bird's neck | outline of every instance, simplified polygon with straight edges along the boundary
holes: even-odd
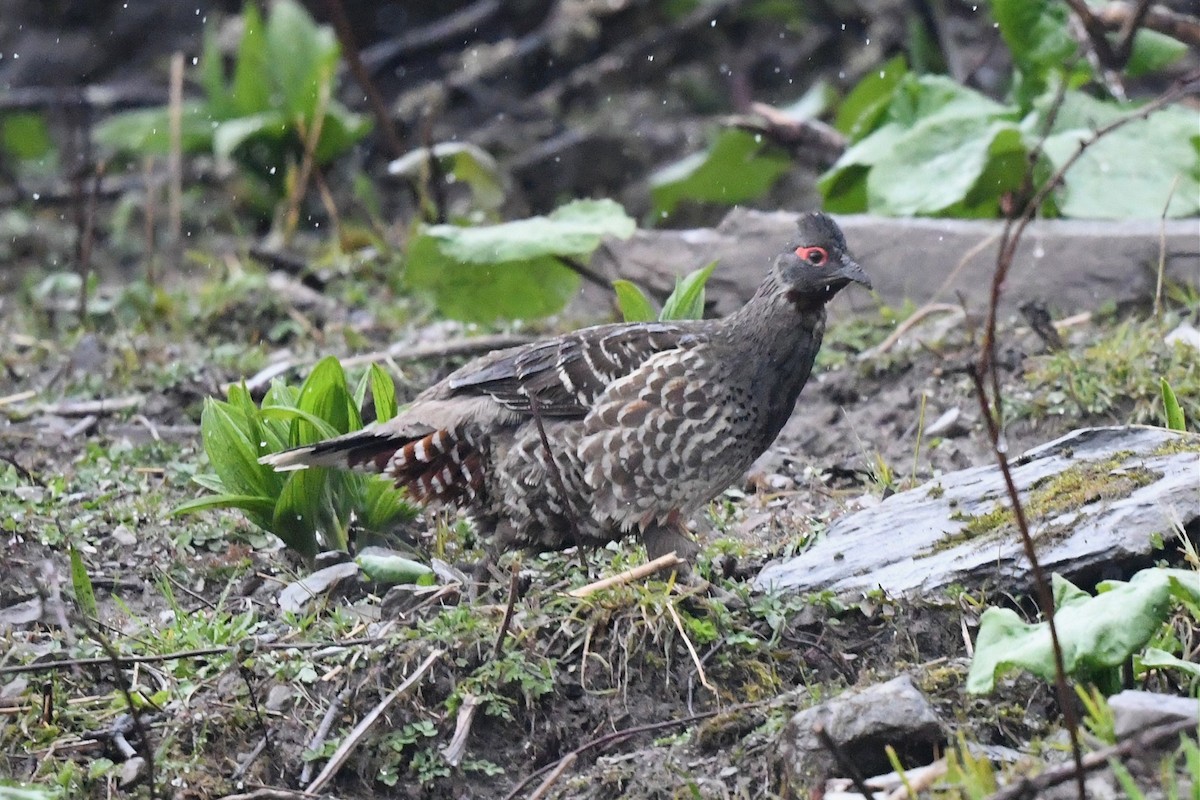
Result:
[[[741,358],[742,368],[752,371],[749,378],[757,394],[766,400],[766,428],[764,436],[768,444],[773,440],[792,413],[797,399],[810,373],[823,338],[826,316],[823,301],[787,292],[771,275],[747,304],[727,318],[726,327],[734,358]]]

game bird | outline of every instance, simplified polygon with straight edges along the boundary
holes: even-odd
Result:
[[[651,559],[673,551],[687,561],[699,550],[685,530],[690,517],[736,481],[773,442],[791,414],[823,340],[827,302],[852,281],[870,288],[870,279],[850,255],[841,230],[827,214],[811,211],[798,220],[798,233],[774,259],[758,291],[739,311],[720,319],[599,325],[479,357],[422,392],[394,418],[346,435],[264,457],[261,461],[281,471],[316,466],[362,469],[385,474],[423,505],[465,509],[491,538],[496,551],[520,548],[538,551],[597,546],[632,535],[640,536]]]

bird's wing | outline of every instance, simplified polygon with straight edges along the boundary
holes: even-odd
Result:
[[[725,380],[732,365],[724,363],[709,348],[701,347],[659,353],[608,388],[585,419],[583,435],[577,448],[586,483],[592,488],[594,508],[624,529],[661,524],[676,516],[685,517],[735,480],[755,456],[745,434],[748,419],[757,411],[751,391],[738,392]]]
[[[495,354],[468,365],[448,378],[446,384],[453,396],[484,395],[508,409],[521,413],[531,413],[530,394],[536,399],[537,413],[550,417],[584,417],[612,383],[631,373],[655,354],[684,347],[703,338],[696,325],[663,323],[638,323],[598,326]]]

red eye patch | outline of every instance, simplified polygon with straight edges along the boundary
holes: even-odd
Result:
[[[819,266],[825,263],[828,259],[828,253],[824,248],[817,246],[811,247],[800,247],[795,250],[796,255],[801,259],[815,266]]]

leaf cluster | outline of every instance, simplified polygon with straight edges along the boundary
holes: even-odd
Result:
[[[379,421],[392,418],[397,410],[394,385],[384,370],[373,364],[352,394],[339,361],[331,356],[318,363],[298,391],[276,379],[258,407],[244,386],[230,386],[227,402],[207,398],[201,417],[201,433],[204,447],[215,474],[196,475],[193,480],[214,494],[177,506],[175,513],[188,513],[210,508],[239,508],[257,526],[279,537],[285,545],[309,560],[322,549],[347,550],[349,525],[353,519],[368,531],[385,532],[391,524],[415,515],[399,491],[386,478],[318,467],[282,473],[258,462],[262,456],[363,428],[360,410],[369,387]]]
[[[351,112],[336,99],[336,70],[341,48],[329,26],[319,26],[297,0],[279,0],[264,19],[255,3],[246,3],[242,17],[243,32],[231,75],[226,74],[215,25],[207,27],[196,77],[204,93],[204,100],[183,103],[181,126],[183,150],[190,153],[208,153],[235,160],[250,173],[278,189],[283,187],[289,163],[295,163],[304,151],[304,143],[315,125],[321,125],[313,152],[315,163],[325,164],[348,151],[371,128],[368,118]],[[117,114],[96,127],[97,141],[119,152],[142,154],[166,154],[170,147],[169,110],[164,107]]]

